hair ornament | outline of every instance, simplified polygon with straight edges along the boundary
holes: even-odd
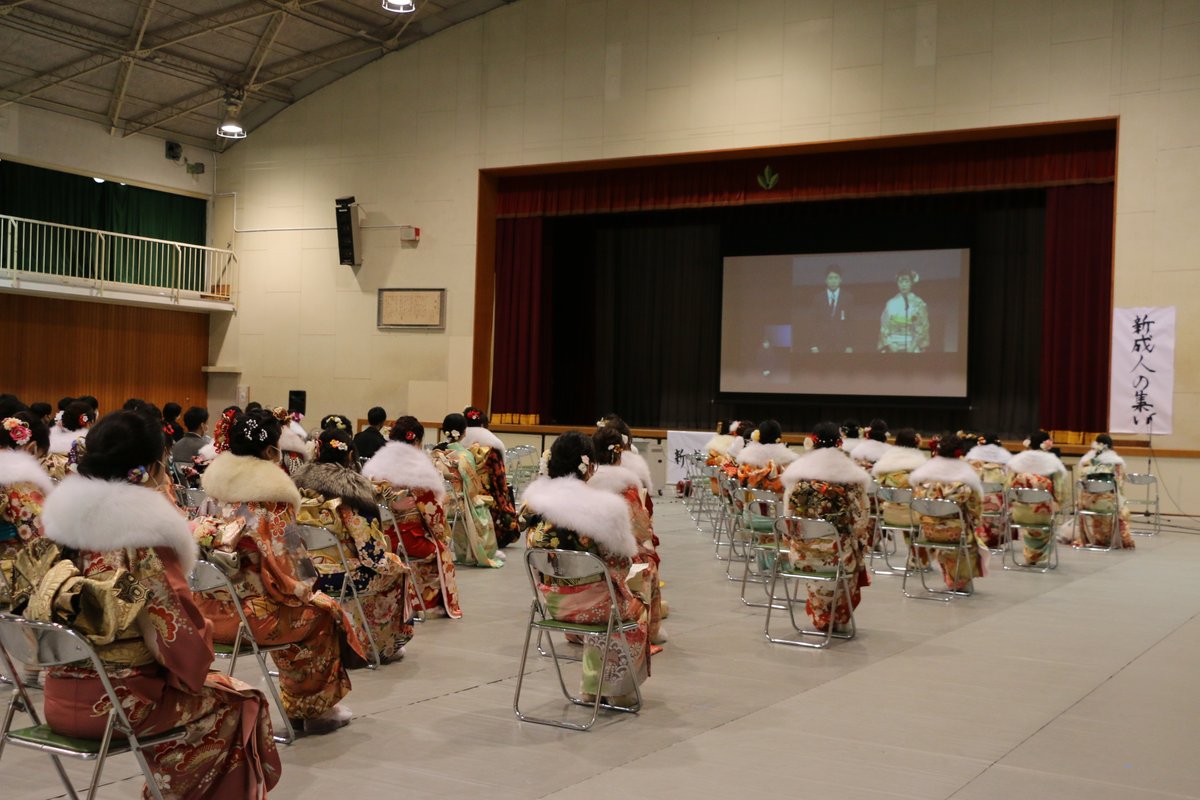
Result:
[[[1040,448],[1041,450],[1049,452],[1054,447],[1054,443],[1052,439],[1048,437],[1046,440],[1041,443]]]
[[[346,452],[350,451],[348,443],[336,438],[330,438],[326,443],[329,447]]]
[[[1027,438],[1022,441],[1023,446],[1027,449],[1031,449],[1031,439]]]
[[[404,434],[404,440],[407,442],[412,443],[416,441],[416,432],[412,430],[407,430]]]
[[[751,433],[751,440],[754,442],[760,442],[760,432],[757,428]]]
[[[811,451],[815,449],[816,445],[816,440],[814,436],[810,435],[803,440],[803,448],[807,451]]]
[[[922,436],[918,433],[915,434],[916,446],[918,450],[922,447],[924,440]]]
[[[13,442],[19,447],[23,446],[31,440],[32,436],[32,432],[28,424],[19,418],[9,417],[3,420],[3,427]]]
[[[81,426],[85,425],[89,423],[89,416],[86,412],[79,415],[78,424]]]
[[[622,434],[621,436],[623,444],[627,446],[628,445],[630,444],[630,439],[628,435]]]
[[[149,472],[145,466],[137,466],[128,471],[126,475],[126,479],[129,483],[137,485],[144,485],[150,481],[150,477]]]
[[[621,444],[614,443],[607,446],[607,450],[613,452],[620,454],[624,450]]]
[[[550,449],[545,449],[541,455],[538,466],[538,475],[543,476],[548,475],[548,466],[551,455]]]
[[[1111,448],[1109,445],[1097,440],[1092,442],[1091,449],[1098,453],[1103,452]]]
[[[602,418],[595,423],[597,428],[603,428],[607,426],[606,420]]]
[[[586,476],[590,466],[590,457],[583,453],[580,458],[580,463],[577,468],[581,475]]]
[[[293,411],[288,414],[290,420],[299,423],[304,417],[304,415],[298,411]],[[339,427],[344,427],[341,423],[340,419],[339,422]]]
[[[454,430],[447,430],[445,433],[446,437],[449,442],[455,442],[459,440],[462,435],[460,431]]]
[[[279,421],[282,423],[286,423],[291,420],[291,415],[285,408],[276,406],[271,411],[272,415]]]
[[[467,420],[476,421],[480,420],[481,416],[481,412],[477,409],[473,409],[468,411],[466,415]]]
[[[727,433],[731,435],[735,434],[740,424],[740,420],[734,420],[730,422]]]

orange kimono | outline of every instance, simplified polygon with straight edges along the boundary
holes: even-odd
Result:
[[[783,491],[783,484],[780,478],[785,468],[798,458],[798,454],[791,450],[782,442],[764,445],[757,442],[750,442],[737,455],[737,473],[738,481],[743,487],[771,491],[781,495]]]

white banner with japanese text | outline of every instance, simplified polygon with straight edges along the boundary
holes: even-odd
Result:
[[[713,437],[713,431],[680,431],[668,430],[667,435],[665,456],[667,461],[666,478],[668,485],[673,485],[685,477],[685,467],[683,459],[684,454],[702,450]]]
[[[1109,430],[1117,433],[1168,434],[1172,432],[1172,402],[1173,396],[1176,307],[1114,308],[1110,394]]]

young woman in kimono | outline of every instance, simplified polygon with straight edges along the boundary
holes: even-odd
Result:
[[[904,428],[896,432],[893,446],[878,459],[870,472],[882,488],[911,489],[910,473],[927,462],[928,458],[921,448],[921,437],[911,428]],[[907,504],[883,502],[879,506],[883,524],[904,527],[915,523]],[[915,557],[920,567],[928,566],[928,554],[923,550],[919,550]],[[903,539],[911,546],[911,536],[906,532]]]
[[[737,476],[739,484],[744,487],[782,493],[783,487],[780,476],[788,465],[800,457],[782,441],[782,432],[780,424],[774,420],[766,420],[760,423],[752,435],[751,440],[738,454],[736,460],[738,467]]]
[[[896,274],[898,293],[888,300],[881,315],[878,347],[879,353],[921,353],[926,351],[930,344],[929,319],[927,306],[924,300],[911,291],[919,279],[918,274],[910,269]]]
[[[507,479],[505,463],[505,444],[487,428],[488,418],[482,410],[471,405],[462,412],[467,423],[460,442],[465,446],[476,450],[482,456],[477,459],[479,466],[479,475],[484,494],[491,498],[488,507],[499,548],[504,548],[519,538],[520,533],[512,491]]]
[[[1066,494],[1067,470],[1060,460],[1052,451],[1054,444],[1049,434],[1039,430],[1023,442],[1027,449],[1014,455],[1007,464],[1007,485],[1011,488],[1025,488],[1047,490],[1051,495],[1051,500],[1045,503],[1029,504],[1015,502],[1011,504],[1011,522],[1019,532],[1023,543],[1023,554],[1027,564],[1037,564],[1045,557],[1050,546],[1052,534],[1021,527],[1021,523],[1038,524],[1049,523],[1064,501]]]
[[[161,464],[165,444],[159,424],[139,413],[119,410],[108,415],[93,428],[78,474],[65,481],[47,500],[43,517],[46,539],[61,548],[62,559],[44,572],[24,611],[26,618],[68,624],[92,640],[138,734],[157,734],[183,725],[187,737],[146,752],[156,782],[164,796],[184,800],[260,800],[278,782],[281,766],[273,740],[267,701],[260,691],[219,671],[209,672],[213,658],[211,625],[194,602],[185,577],[196,561],[197,549],[184,517],[153,486],[167,479]],[[101,739],[110,708],[101,683],[89,663],[51,668],[45,684],[45,722],[59,735]]]
[[[466,428],[466,420],[462,414],[452,413],[445,417],[442,426],[446,441],[438,444],[432,452],[433,461],[438,470],[454,489],[459,507],[458,521],[451,533],[456,563],[481,567],[498,568],[504,566],[504,555],[498,548],[494,524],[489,508],[493,498],[486,494],[480,472],[480,465],[486,456],[486,449],[476,445],[468,447],[461,442]]]
[[[365,620],[358,618],[347,586],[343,608],[356,623],[358,639],[365,644],[368,640],[366,626],[384,663],[403,657],[405,645],[413,636],[412,612],[407,568],[382,530],[373,484],[355,469],[355,456],[350,431],[328,426],[318,438],[315,462],[302,465],[292,477],[302,496],[298,519],[299,524],[326,527],[338,537],[351,570],[355,588],[360,594]],[[310,556],[319,575],[313,588],[334,597],[341,596],[346,575],[336,551],[310,551]]]
[[[461,618],[454,561],[445,522],[445,494],[443,478],[422,446],[424,427],[413,416],[401,416],[391,426],[390,439],[362,468],[364,477],[373,482],[380,500],[391,510],[398,528],[384,530],[396,549],[402,543],[413,571],[414,591],[420,592],[426,609],[433,610],[441,609],[449,618]]]
[[[1117,489],[1117,498],[1123,498],[1125,475],[1125,462],[1113,449],[1113,443],[1109,434],[1099,434],[1088,452],[1082,456],[1079,462],[1079,475],[1081,480],[1105,480],[1113,482]],[[1109,547],[1113,532],[1112,520],[1104,517],[1079,516],[1080,529],[1074,532],[1074,545],[1079,546]],[[1091,493],[1085,490],[1080,492],[1077,502],[1082,510],[1110,513],[1112,509],[1112,494]],[[1122,548],[1133,549],[1135,545],[1129,529],[1129,512],[1122,499],[1118,515],[1118,529]]]
[[[312,447],[306,439],[306,435],[291,413],[281,407],[276,407],[273,411],[274,416],[279,420],[281,431],[278,447],[281,453],[281,462],[287,474],[292,475],[312,458]]]
[[[963,558],[955,551],[937,550],[937,557],[946,586],[953,591],[964,591],[975,578],[986,575],[987,547],[979,536],[982,490],[980,478],[973,468],[963,460],[966,447],[956,434],[945,434],[933,443],[934,457],[908,475],[916,498],[942,499],[954,502],[961,509],[967,528],[968,558]],[[917,520],[924,538],[933,542],[958,542],[962,534],[962,526],[957,519],[944,520],[918,515]]]
[[[863,435],[863,430],[857,419],[850,418],[844,421],[840,427],[840,431],[842,438],[842,443],[841,448],[845,453],[849,454],[864,442]]]
[[[658,551],[658,539],[654,532],[653,521],[647,506],[648,497],[637,476],[623,465],[625,446],[622,435],[614,427],[597,428],[592,437],[597,466],[588,483],[595,488],[617,494],[627,503],[633,533],[638,543],[638,553],[633,562],[648,565],[639,578],[647,589],[650,596],[648,630],[651,643],[662,644],[668,639],[661,625],[663,610],[659,573],[661,561]]]
[[[866,431],[866,437],[849,452],[851,459],[859,466],[868,472],[872,470],[875,464],[890,448],[887,442],[888,436],[888,426],[886,421],[877,418],[872,420]]]
[[[69,455],[76,446],[78,441],[85,439],[91,426],[96,420],[96,413],[89,404],[80,400],[74,400],[68,404],[62,413],[60,423],[55,425],[50,432],[50,452],[54,454]]]
[[[805,582],[808,594],[806,608],[817,630],[827,630],[832,623],[835,631],[849,624],[852,609],[857,607],[861,599],[861,588],[870,584],[870,573],[867,562],[871,522],[867,500],[867,490],[871,482],[870,475],[842,452],[841,432],[834,422],[824,422],[816,425],[810,438],[812,449],[789,465],[782,475],[785,497],[785,513],[792,516],[824,519],[832,523],[842,536],[839,540],[819,540],[807,542],[790,539],[786,542],[792,568],[798,570],[832,568],[840,562],[850,577],[850,606],[846,602],[845,594],[830,585]]]
[[[707,455],[706,463],[711,466],[721,466],[734,458],[744,445],[744,441],[737,435],[739,421],[734,420],[727,423],[723,420],[717,422],[717,432],[705,446],[704,450]]]
[[[7,606],[11,599],[10,591],[15,579],[14,564],[16,556],[30,544],[41,537],[43,532],[42,515],[44,503],[54,484],[35,456],[40,442],[44,448],[48,440],[48,430],[41,419],[28,412],[19,412],[0,421],[0,608]]]
[[[292,644],[288,649],[272,652],[279,674],[284,711],[300,733],[327,733],[348,723],[351,713],[338,703],[352,688],[341,656],[349,649],[365,660],[366,654],[352,623],[334,599],[301,581],[285,532],[294,523],[301,500],[299,491],[279,464],[280,423],[270,411],[255,411],[236,417],[229,430],[229,450],[215,458],[203,475],[202,486],[220,510],[219,519],[199,523],[194,532],[202,546],[225,554],[223,559],[236,561],[236,573],[231,576],[256,640],[262,644]],[[227,601],[205,597],[198,604],[213,623],[216,641],[233,643],[239,620]]]
[[[615,413],[608,413],[597,423],[597,427],[613,427],[622,435],[625,448],[622,455],[622,466],[636,474],[647,495],[647,506],[653,516],[653,503],[652,499],[655,494],[655,489],[648,463],[645,458],[641,455],[634,444],[632,431],[628,424]]]
[[[994,433],[987,433],[980,436],[977,444],[968,451],[965,458],[980,477],[982,483],[991,483],[1003,486],[1007,483],[1006,466],[1013,455],[1002,444],[999,436]],[[980,534],[988,548],[999,548],[1004,539],[1003,520],[996,517],[982,517]],[[982,512],[986,514],[998,513],[1003,509],[1004,497],[1004,488],[997,492],[984,492],[982,499]]]
[[[594,450],[591,439],[578,431],[569,431],[558,437],[550,449],[546,475],[535,480],[524,490],[521,516],[527,528],[527,546],[531,548],[563,549],[591,552],[606,561],[609,581],[615,590],[620,620],[639,622],[637,630],[620,635],[626,642],[633,664],[626,663],[618,647],[611,647],[606,664],[601,662],[603,649],[593,637],[584,636],[582,692],[586,695],[600,695],[619,705],[629,705],[635,700],[635,686],[643,682],[649,673],[647,597],[639,597],[631,590],[627,576],[640,548],[630,525],[629,505],[622,498],[587,485],[594,468]],[[609,588],[602,583],[569,583],[538,586],[554,620],[591,624],[605,623],[611,611]]]

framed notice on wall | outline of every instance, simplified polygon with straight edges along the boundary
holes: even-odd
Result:
[[[445,330],[445,315],[446,289],[378,289],[377,328],[384,329]]]

